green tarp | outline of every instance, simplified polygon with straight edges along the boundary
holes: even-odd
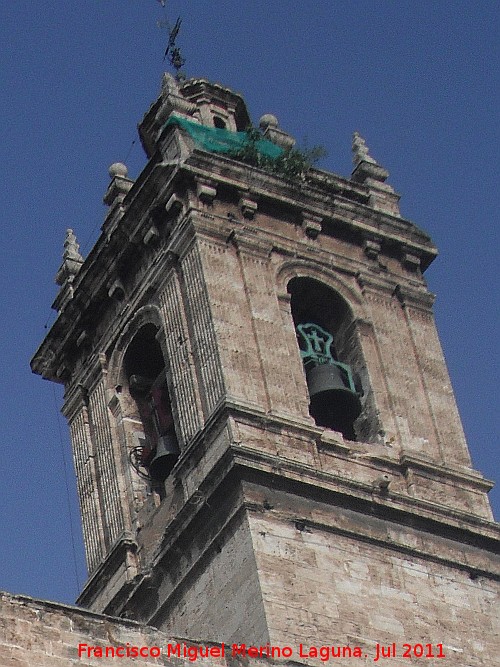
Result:
[[[242,150],[250,141],[247,132],[232,132],[228,130],[219,128],[205,126],[177,116],[171,116],[165,124],[165,127],[171,125],[176,125],[185,130],[192,138],[199,147],[206,151],[218,153],[236,153]],[[265,139],[260,139],[255,142],[255,146],[258,152],[262,155],[271,158],[276,158],[283,154],[283,149],[271,142]]]

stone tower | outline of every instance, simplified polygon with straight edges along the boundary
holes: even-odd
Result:
[[[295,143],[270,114],[262,117],[259,137],[243,132],[250,122],[243,98],[222,86],[198,79],[179,83],[165,74],[161,94],[138,127],[149,162],[136,181],[129,180],[125,165],[113,164],[105,201],[109,208],[98,242],[84,261],[70,230],[58,279],[61,289],[54,305],[60,314],[32,361],[33,371],[65,386],[64,413],[70,425],[89,574],[78,603],[98,612],[134,619],[194,640],[297,646],[302,643],[359,645],[369,650],[377,641],[440,644],[463,665],[483,665],[477,655],[500,634],[494,607],[498,577],[498,532],[486,496],[491,484],[473,470],[433,318],[432,299],[422,275],[437,253],[428,235],[399,214],[397,193],[385,182],[389,174],[371,156],[361,136],[353,135],[354,171],[349,179],[319,170],[286,172],[288,152]]]

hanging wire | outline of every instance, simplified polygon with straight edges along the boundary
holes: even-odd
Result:
[[[125,165],[136,143],[136,139],[132,140],[131,145],[127,154],[124,160]]]
[[[54,405],[56,410],[60,444],[61,449],[64,473],[66,492],[68,511],[70,526],[70,536],[72,549],[74,570],[74,571],[78,594],[80,592],[81,588],[78,572],[78,564],[76,552],[76,544],[75,540],[73,516],[71,505],[68,470],[64,445],[60,414],[54,385],[53,388]]]

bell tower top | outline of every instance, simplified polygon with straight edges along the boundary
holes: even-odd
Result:
[[[155,149],[157,139],[165,123],[172,114],[197,122],[204,126],[225,129],[233,132],[245,130],[250,124],[250,119],[243,97],[220,84],[212,83],[204,79],[190,79],[179,82],[176,78],[169,73],[165,73],[162,80],[161,93],[158,99],[150,108],[139,125],[139,133],[146,154],[150,159]]]

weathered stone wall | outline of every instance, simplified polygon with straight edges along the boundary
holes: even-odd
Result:
[[[196,637],[203,641],[243,642],[265,644],[269,641],[265,610],[262,600],[261,583],[257,569],[250,531],[246,515],[240,513],[235,519],[224,535],[218,538],[217,549],[208,551],[201,560],[203,567],[197,566],[193,569],[185,588],[181,588],[179,592],[181,599],[169,605],[166,621],[160,625],[166,633],[173,633],[178,636]]]
[[[359,247],[322,235],[313,242],[298,235],[289,222],[274,219],[257,210],[258,228],[242,225],[236,227],[230,243],[226,241],[226,229],[220,229],[220,219],[208,220],[215,213],[223,219],[232,212],[231,207],[215,201],[209,215],[192,217],[199,234],[198,244],[201,261],[199,268],[209,296],[211,325],[216,335],[218,352],[226,393],[234,401],[276,414],[290,415],[297,419],[308,419],[303,407],[308,399],[304,377],[291,391],[292,383],[301,367],[297,346],[286,346],[293,324],[290,313],[287,320],[280,313],[279,297],[286,293],[286,281],[295,276],[310,277],[339,292],[352,311],[354,339],[363,331],[363,352],[344,351],[345,362],[366,369],[365,393],[375,398],[366,411],[377,412],[382,436],[400,451],[409,451],[445,465],[470,466],[466,443],[432,314],[432,299],[421,276],[405,272],[399,262],[388,262],[391,270],[381,276],[379,267],[372,267]],[[186,273],[186,286],[195,277]],[[278,273],[283,275],[282,283],[278,284]],[[300,258],[291,260],[292,252]]]
[[[165,646],[168,641],[166,636],[152,628],[147,628],[136,623],[99,615],[73,607],[26,597],[0,593],[0,667],[69,667],[75,665],[82,667],[120,665],[127,667],[138,664],[138,660],[130,658],[89,657],[85,653],[79,657],[78,644],[86,644],[90,646],[113,647],[130,645],[140,647]],[[164,662],[149,658],[141,658],[139,664],[148,665],[166,664]]]
[[[494,555],[478,548],[372,516],[297,499],[285,499],[284,494],[265,492],[270,510],[250,513],[250,524],[271,643],[296,646],[309,640],[317,644],[347,644],[359,646],[368,654],[374,654],[377,642],[387,646],[395,642],[401,659],[404,644],[442,644],[447,660],[425,660],[425,665],[450,664],[472,667],[497,664],[500,654],[500,606],[499,564],[494,565]],[[394,660],[394,667],[405,663]],[[478,573],[483,569],[491,574]]]
[[[321,665],[327,663],[350,667],[372,664],[382,649],[388,653],[380,663],[395,667],[408,663],[403,653],[424,650],[422,662],[431,667],[454,665],[461,667],[490,667],[498,663],[500,652],[499,583],[485,573],[492,565],[491,556],[477,548],[338,507],[334,509],[265,490],[268,502],[266,510],[249,513],[200,575],[193,577],[189,598],[172,609],[171,621],[178,631],[184,621],[187,636],[206,649],[217,627],[234,628],[225,639],[226,656],[196,657],[195,661],[168,655],[168,644],[184,643],[166,631],[64,605],[0,593],[0,667],[90,667],[118,665],[167,665],[203,667],[264,667],[273,661],[231,655],[232,643],[263,646],[289,647],[294,664]],[[321,661],[311,655],[322,646],[356,649],[358,653]],[[146,648],[145,657],[120,657],[118,649],[126,656],[127,647]],[[247,500],[258,501],[259,489],[246,488]],[[245,601],[236,593],[247,590]],[[238,596],[237,609],[230,604]]]
[[[184,280],[204,284],[203,292],[191,290],[189,304],[192,313],[204,312],[208,318],[206,326],[216,342],[215,352],[209,356],[211,365],[220,365],[221,389],[230,403],[310,427],[314,423],[308,413],[308,393],[289,304],[285,303],[287,282],[294,276],[309,276],[338,291],[352,310],[349,334],[352,349],[344,360],[363,375],[365,380],[361,432],[371,435],[365,446],[367,457],[377,443],[384,447],[376,453],[399,465],[404,459],[407,463],[400,470],[400,491],[491,519],[492,515],[485,492],[489,486],[472,470],[462,428],[431,310],[432,298],[420,277],[418,287],[402,275],[374,277],[365,266],[362,280],[356,277],[364,259],[360,249],[351,247],[342,254],[345,245],[332,238],[322,239],[316,255],[307,240],[275,238],[272,221],[263,215],[259,230],[239,228],[229,244],[219,238],[219,220],[212,222],[208,216],[192,218],[198,229],[199,274],[184,274]],[[300,261],[286,256],[285,246],[292,241],[302,254]],[[195,335],[195,347],[206,356],[210,347]],[[201,385],[202,402],[211,396],[208,380]],[[346,474],[355,477],[359,472],[351,462],[351,472],[344,466]],[[416,468],[417,460],[428,467],[424,475]],[[199,363],[201,369],[210,367],[200,356]],[[396,279],[407,286],[396,290]],[[222,205],[213,208],[222,214]]]
[[[108,667],[120,665],[121,667],[171,665],[178,667],[223,667],[248,663],[248,659],[239,661],[232,658],[232,646],[225,645],[223,654],[220,646],[203,642],[186,642],[181,638],[174,638],[154,628],[131,621],[93,613],[76,607],[0,592],[0,667]],[[254,658],[251,663],[255,667],[265,667],[267,660]],[[189,647],[197,647],[199,652],[189,654]]]

